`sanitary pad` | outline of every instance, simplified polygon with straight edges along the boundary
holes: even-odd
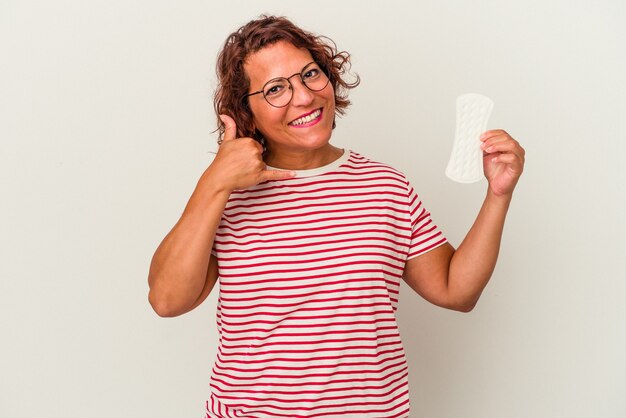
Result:
[[[483,153],[480,147],[480,135],[486,131],[487,123],[492,111],[494,103],[491,99],[479,94],[465,94],[458,97],[456,103],[456,132],[452,152],[445,173],[452,180],[461,183],[471,183],[476,182],[484,178],[483,169]]]

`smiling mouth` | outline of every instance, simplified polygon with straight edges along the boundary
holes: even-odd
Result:
[[[310,126],[318,122],[321,117],[322,113],[322,108],[318,109],[289,123],[290,126],[295,127],[303,127]]]

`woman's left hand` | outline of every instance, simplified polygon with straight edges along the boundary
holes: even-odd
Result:
[[[516,140],[511,137],[505,130],[490,130],[483,133],[480,138],[483,152],[483,165],[485,177],[487,178],[491,191],[498,196],[511,195],[523,171],[525,159],[525,151]]]

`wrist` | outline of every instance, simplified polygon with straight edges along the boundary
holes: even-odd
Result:
[[[202,190],[208,193],[216,195],[224,195],[229,196],[234,189],[226,182],[225,176],[220,176],[210,165],[203,173],[198,181],[197,188]]]
[[[512,199],[512,193],[501,194],[497,194],[490,188],[488,188],[486,197],[485,201],[491,204],[508,208]]]

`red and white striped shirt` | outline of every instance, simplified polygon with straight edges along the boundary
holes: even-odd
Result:
[[[395,317],[401,278],[406,261],[447,242],[404,176],[390,166],[374,162],[354,152],[346,152],[338,160],[324,167],[298,172],[297,178],[267,182],[231,194],[215,237],[214,250],[219,266],[219,298],[217,312],[219,347],[211,378],[211,394],[206,404],[206,417],[232,418],[309,417],[409,417],[407,365]]]

